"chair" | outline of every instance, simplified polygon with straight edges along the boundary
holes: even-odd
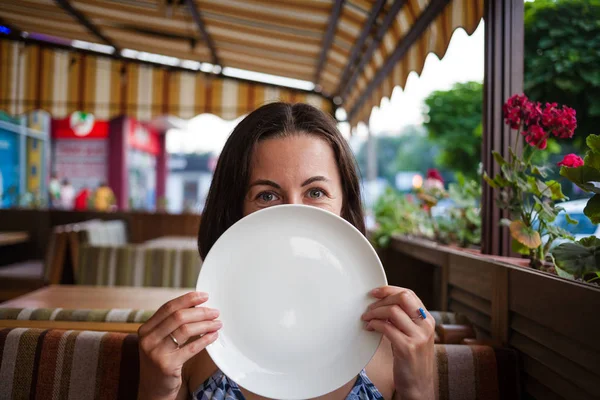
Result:
[[[180,249],[148,248],[142,245],[110,246],[98,246],[84,245],[80,247],[79,269],[76,279],[76,284],[104,286],[120,286],[190,288],[195,287],[197,278],[201,268],[202,262],[196,249]]]
[[[26,398],[47,399],[58,398],[67,400],[82,399],[136,399],[139,380],[139,363],[138,338],[135,334],[14,328],[0,330],[0,380],[5,398]],[[520,396],[516,351],[510,349],[476,345],[436,345],[437,374],[435,380],[438,399],[443,400],[518,400]]]
[[[72,331],[15,328],[0,330],[0,380],[2,384],[0,399],[51,399],[55,398],[67,400],[84,399],[110,400],[115,399],[136,399],[139,379],[138,335],[132,334],[83,331]]]
[[[464,339],[475,338],[476,334],[468,318],[460,314],[451,312],[435,311],[429,311],[436,323],[435,334],[435,342],[443,344],[462,344]]]

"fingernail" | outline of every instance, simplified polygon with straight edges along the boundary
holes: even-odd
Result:
[[[380,288],[376,288],[374,289],[369,293],[372,295],[376,295],[380,293]]]
[[[208,309],[207,313],[209,317],[217,317],[219,315],[219,311],[215,309]]]
[[[222,327],[223,325],[222,321],[214,321],[214,324],[218,329]]]

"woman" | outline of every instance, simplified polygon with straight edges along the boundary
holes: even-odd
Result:
[[[227,142],[219,159],[204,211],[198,239],[200,255],[205,258],[214,242],[236,221],[257,210],[279,204],[303,204],[323,208],[346,219],[364,234],[365,230],[358,178],[352,153],[330,117],[312,106],[301,104],[274,103],[262,107],[251,113],[235,128]],[[239,387],[219,371],[204,348],[215,341],[222,325],[218,318],[220,311],[199,306],[207,300],[209,294],[192,292],[169,302],[160,308],[152,318],[139,329],[140,343],[140,399],[186,399],[211,400],[256,399],[261,398]],[[358,376],[337,390],[320,398],[325,399],[434,399],[434,322],[427,312],[424,319],[419,313],[422,303],[411,290],[388,286],[372,290],[374,302],[364,314],[365,328],[382,333],[384,337],[374,357]]]

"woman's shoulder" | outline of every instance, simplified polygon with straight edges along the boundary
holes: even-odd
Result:
[[[217,367],[205,349],[184,364],[183,371],[183,381],[187,383],[189,393],[192,393],[196,390],[217,371]]]

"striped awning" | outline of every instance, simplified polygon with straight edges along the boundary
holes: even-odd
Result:
[[[216,75],[176,70],[71,51],[58,50],[38,45],[25,45],[17,41],[0,40],[0,107],[13,116],[39,108],[48,111],[56,118],[62,118],[76,111],[90,112],[100,119],[109,119],[121,115],[128,115],[144,121],[163,115],[172,115],[187,119],[203,113],[211,113],[226,119],[233,119],[250,112],[259,106],[271,101],[307,102],[328,112],[332,111],[331,102],[316,94],[223,78]]]
[[[458,28],[463,28],[469,36],[474,32],[483,17],[484,9],[484,0],[454,0],[448,3],[414,42],[405,48],[404,54],[396,60],[391,59],[396,48],[400,46],[416,22],[426,12],[429,1],[408,0],[405,8],[401,11],[393,29],[387,32],[381,44],[375,53],[368,66],[361,71],[355,84],[350,90],[344,104],[353,126],[360,122],[368,122],[372,109],[380,104],[383,97],[390,97],[395,86],[399,86],[403,88],[410,72],[415,72],[420,75],[423,69],[426,58],[431,52],[440,59],[444,57],[453,33]],[[384,63],[389,66],[387,71],[383,71]]]
[[[129,49],[217,65],[224,68],[231,67],[309,81],[315,84],[314,96],[329,104],[333,101],[343,105],[354,123],[368,119],[371,109],[397,85],[403,86],[410,71],[420,72],[430,51],[442,58],[455,28],[463,27],[470,35],[482,18],[484,0],[142,0],[4,0],[0,9],[0,21],[18,31],[32,32],[112,46],[119,55]],[[51,58],[56,71],[68,63],[69,71],[85,68],[85,76],[111,76],[110,85],[98,85],[81,95],[69,89],[58,98],[54,109],[69,108],[77,96],[109,115],[121,110],[149,115],[166,111],[183,117],[205,108],[221,115],[234,116],[247,111],[246,104],[261,104],[261,99],[272,99],[266,87],[263,94],[247,94],[260,87],[194,72],[170,71],[119,61],[86,56],[60,56],[55,52]],[[67,77],[53,79],[60,82],[81,79],[70,71]],[[126,65],[126,90],[121,83],[123,65]],[[25,49],[28,59],[39,57],[30,53],[38,50]],[[206,87],[216,88],[207,98]],[[298,92],[297,102],[308,95]],[[278,98],[291,97],[292,91]],[[187,104],[193,96],[194,105]],[[109,101],[105,96],[110,87]]]

